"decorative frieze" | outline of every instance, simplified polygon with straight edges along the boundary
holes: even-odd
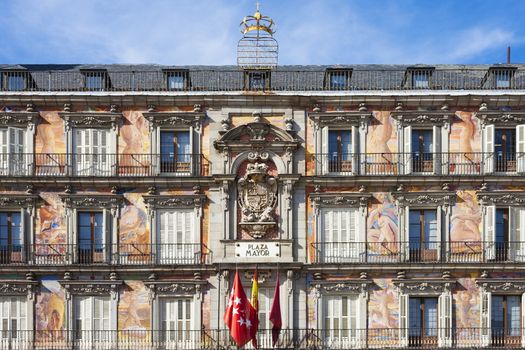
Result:
[[[369,287],[373,284],[372,280],[363,279],[357,278],[352,279],[338,280],[321,280],[315,281],[312,285],[318,295],[325,293],[334,293],[357,294],[361,294],[365,296],[367,295]]]
[[[400,206],[420,207],[425,206],[453,206],[455,201],[456,196],[455,192],[447,191],[442,192],[392,192],[392,195]]]
[[[70,130],[75,127],[91,127],[89,128],[104,127],[111,128],[116,131],[122,122],[122,114],[115,112],[60,112],[59,115],[64,121],[66,130]]]
[[[478,201],[483,205],[493,205],[516,206],[525,206],[525,192],[501,191],[493,191],[489,192],[481,191],[477,192]]]
[[[150,296],[153,300],[156,296],[163,295],[161,296],[174,295],[182,295],[191,296],[196,295],[199,299],[203,290],[203,286],[207,284],[207,281],[195,280],[161,280],[149,279],[143,282],[149,288]]]
[[[31,279],[19,280],[10,279],[12,280],[0,280],[0,295],[4,296],[9,295],[27,295],[31,301],[33,300],[36,292],[36,289],[40,282]]]
[[[110,295],[115,300],[118,296],[118,288],[125,282],[116,279],[112,280],[77,280],[66,279],[57,281],[64,287],[66,299],[70,299],[72,295]]]
[[[525,292],[525,278],[480,278],[475,280],[476,286],[477,286],[486,292],[500,293],[509,294],[521,294]]]
[[[5,209],[17,209],[22,208],[35,209],[37,201],[39,197],[38,195],[28,194],[0,194],[0,208]]]
[[[399,291],[405,294],[412,295],[416,294],[429,295],[436,295],[451,291],[452,287],[456,284],[456,280],[446,278],[444,279],[431,279],[427,278],[421,279],[398,279],[400,278],[392,280],[393,283]]]
[[[371,112],[367,112],[365,107],[365,110],[361,111],[354,112],[342,112],[338,111],[330,112],[313,112],[308,114],[309,118],[313,121],[315,129],[319,129],[326,126],[331,127],[344,127],[355,126],[364,129],[366,128],[373,115]]]
[[[391,112],[391,117],[399,123],[397,124],[401,127],[410,126],[408,125],[417,126],[443,126],[447,128],[450,126],[452,118],[454,115],[454,113],[447,110],[433,111],[409,111],[397,110]]]
[[[475,114],[475,115],[480,121],[482,125],[492,124],[496,125],[505,126],[514,126],[518,124],[525,124],[525,112],[521,111],[511,111],[513,112],[505,111],[490,111],[480,108],[480,111]]]
[[[195,208],[199,215],[206,200],[206,195],[198,193],[186,195],[142,195],[149,212],[149,214],[153,216],[155,211],[158,209],[164,209],[183,208],[188,209]]]
[[[39,115],[39,113],[31,111],[32,112],[12,112],[0,111],[0,125],[5,126],[13,126],[24,127],[29,129],[33,129],[37,123]]]
[[[94,208],[98,209],[102,208],[111,209],[116,209],[120,207],[124,199],[122,195],[110,194],[102,194],[82,193],[77,194],[67,194],[59,195],[66,208]]]
[[[318,192],[310,194],[310,198],[315,208],[326,207],[367,207],[369,201],[372,197],[372,194],[368,193],[361,192],[351,193],[321,193]]]
[[[158,127],[183,127],[188,128],[193,127],[197,130],[200,130],[202,123],[205,118],[205,113],[200,112],[200,108],[197,112],[155,112],[153,111],[143,112],[143,115],[148,122],[149,122],[150,130],[153,130]]]

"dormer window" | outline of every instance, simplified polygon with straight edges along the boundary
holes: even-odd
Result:
[[[325,75],[325,87],[329,90],[345,90],[349,88],[349,84],[352,73],[352,69],[327,69]]]
[[[245,71],[245,89],[259,91],[264,90],[268,90],[270,87],[270,71],[260,70],[262,71]]]
[[[433,68],[423,68],[415,67],[413,68],[407,68],[407,69],[403,86],[406,88],[419,89],[428,89],[432,87],[432,82],[431,80],[432,76]]]
[[[491,68],[490,70],[492,74],[494,83],[494,88],[499,89],[508,89],[512,87],[512,78],[514,74],[515,69],[513,68]]]
[[[110,80],[108,75],[107,70],[86,70],[81,72],[83,76],[84,80],[84,89],[91,91],[100,91],[109,89],[111,86]]]
[[[30,73],[25,71],[3,71],[0,80],[1,84],[1,89],[5,91],[23,91],[32,88],[36,87],[34,82],[31,77]]]
[[[164,76],[165,86],[167,90],[185,90],[190,86],[189,81],[189,75],[187,70],[164,70]]]

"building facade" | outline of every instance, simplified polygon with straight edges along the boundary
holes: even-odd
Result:
[[[525,100],[525,66],[308,66],[250,70],[236,67],[183,67],[107,65],[93,66],[2,66],[0,73],[0,348],[27,349],[213,349],[233,346],[222,320],[235,270],[240,272],[247,294],[256,268],[260,285],[260,347],[272,348],[268,315],[277,276],[280,282],[283,328],[278,346],[282,348],[349,349],[412,347],[525,347]]]

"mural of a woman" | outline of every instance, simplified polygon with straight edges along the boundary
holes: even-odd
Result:
[[[481,239],[480,229],[481,219],[481,210],[473,194],[465,191],[458,192],[458,197],[462,199],[462,203],[458,203],[452,208],[451,225],[451,232],[450,234],[452,242],[459,241],[463,242],[466,241],[480,241]]]
[[[40,335],[47,337],[52,337],[55,339],[63,339],[62,331],[64,327],[65,299],[64,293],[57,281],[51,280],[42,280],[42,290],[40,294],[37,298],[35,317],[36,317],[36,329],[39,331],[43,331]]]
[[[380,255],[397,253],[398,221],[395,204],[391,201],[387,193],[378,193],[375,196],[379,204],[373,204],[371,206],[367,220],[367,242],[369,242],[368,248],[370,252],[381,254]]]
[[[370,168],[366,170],[373,173],[391,173],[397,170],[394,161],[392,152],[396,152],[395,141],[396,138],[393,132],[393,122],[388,112],[374,112],[376,121],[370,125],[367,147],[367,156]]]

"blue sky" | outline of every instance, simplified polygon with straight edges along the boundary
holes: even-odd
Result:
[[[261,0],[261,11],[274,19],[277,25],[276,38],[280,45],[279,64],[286,64],[431,63],[500,63],[506,61],[506,46],[512,46],[512,62],[525,63],[525,25],[522,18],[525,13],[525,1],[517,0]],[[239,24],[243,17],[254,12],[255,0],[0,0],[0,63],[154,63],[176,65],[198,64],[209,65],[236,64],[236,43],[240,39]]]

